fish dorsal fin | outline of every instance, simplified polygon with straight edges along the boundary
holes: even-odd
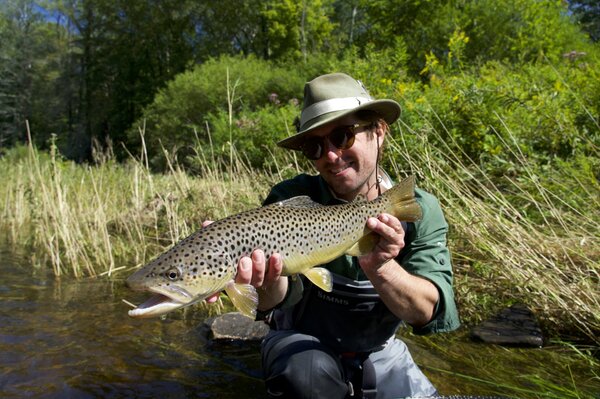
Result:
[[[273,206],[289,207],[296,208],[310,208],[321,207],[324,206],[314,201],[308,196],[297,196],[286,200],[283,200],[273,204]]]
[[[370,232],[364,236],[345,252],[347,255],[354,256],[361,256],[370,253],[377,244],[380,237],[376,233]]]

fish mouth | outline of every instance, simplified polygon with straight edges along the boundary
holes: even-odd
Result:
[[[170,312],[185,305],[185,303],[180,302],[160,293],[151,297],[134,309],[128,311],[128,316],[135,318],[143,318],[156,317]]]
[[[176,291],[177,296],[182,296],[187,299],[185,301],[175,298],[175,295],[171,295],[163,289],[153,288],[148,290],[155,293],[155,294],[134,309],[128,311],[128,316],[136,318],[147,318],[160,316],[170,312],[181,307],[186,306],[193,302],[192,297],[185,289],[172,287],[171,290]]]

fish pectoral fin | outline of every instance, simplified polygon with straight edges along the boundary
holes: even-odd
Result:
[[[331,292],[333,284],[331,274],[327,269],[320,267],[314,267],[302,273],[305,276],[314,284],[323,290],[327,292]]]
[[[244,315],[253,319],[255,319],[257,310],[258,300],[258,295],[255,288],[249,284],[237,284],[232,281],[226,286],[225,290],[235,307]]]
[[[377,234],[371,232],[364,236],[345,252],[347,255],[354,256],[361,256],[370,253],[374,249],[378,242],[380,238]]]

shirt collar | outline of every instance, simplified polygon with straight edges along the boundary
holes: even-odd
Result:
[[[321,190],[323,202],[322,203],[326,205],[331,205],[345,203],[349,202],[336,196],[334,192],[319,174],[319,182]],[[388,190],[394,185],[389,175],[383,169],[379,168],[378,171],[378,177],[379,183],[383,189]]]

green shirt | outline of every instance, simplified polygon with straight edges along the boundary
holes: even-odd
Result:
[[[456,329],[460,324],[452,286],[453,278],[450,253],[446,244],[446,236],[448,227],[437,199],[432,195],[422,190],[417,188],[415,192],[417,201],[422,209],[422,219],[414,223],[409,223],[405,239],[405,246],[396,259],[403,268],[410,273],[424,278],[432,282],[438,289],[440,298],[433,319],[426,325],[412,330],[416,334],[449,331]],[[319,176],[301,174],[292,179],[284,181],[274,186],[264,202],[265,205],[298,196],[306,195],[316,202],[325,205],[339,204],[345,202],[334,196],[324,180]],[[363,280],[367,279],[358,262],[357,258],[345,255],[323,266],[332,272],[356,280]]]

